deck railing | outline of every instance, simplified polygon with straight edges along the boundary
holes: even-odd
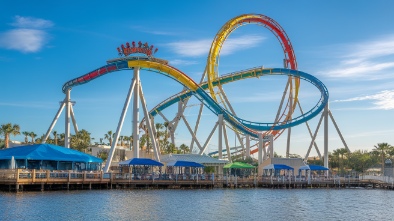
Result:
[[[39,170],[31,169],[33,170],[23,169],[6,169],[4,170],[0,170],[0,182],[17,183],[31,183],[54,182],[71,182],[76,181],[80,182],[91,181],[103,181],[103,171],[75,171],[67,170],[69,171],[57,170],[52,171],[50,170]]]

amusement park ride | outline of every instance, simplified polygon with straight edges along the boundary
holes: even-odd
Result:
[[[296,58],[290,41],[286,33],[278,23],[265,15],[255,14],[245,14],[234,18],[227,22],[219,31],[213,41],[208,55],[206,67],[200,82],[197,83],[181,71],[170,65],[167,61],[153,57],[157,50],[153,45],[132,42],[132,44],[126,43],[117,49],[120,57],[107,61],[107,64],[93,71],[65,83],[62,89],[66,96],[50,126],[43,142],[47,140],[58,119],[64,108],[66,108],[65,121],[65,146],[70,147],[70,117],[73,123],[75,132],[78,130],[70,97],[70,93],[72,88],[114,71],[133,70],[134,74],[118,124],[115,135],[104,171],[108,172],[130,102],[133,96],[133,113],[132,117],[133,139],[133,149],[134,157],[139,157],[139,132],[142,127],[151,137],[155,159],[160,161],[160,153],[155,134],[154,118],[159,115],[168,123],[168,127],[171,137],[171,142],[175,144],[175,133],[180,121],[184,122],[191,136],[190,152],[205,153],[208,145],[215,131],[218,130],[218,158],[223,159],[223,137],[225,142],[227,158],[231,161],[231,156],[238,155],[249,157],[257,152],[259,165],[268,158],[274,158],[273,142],[286,130],[288,131],[286,157],[289,157],[291,128],[302,123],[306,124],[312,140],[304,159],[307,159],[313,145],[318,155],[322,158],[320,151],[315,142],[316,137],[321,124],[324,118],[324,166],[328,167],[328,118],[330,117],[345,147],[348,148],[330,111],[328,105],[329,94],[327,89],[321,81],[312,75],[297,70]],[[238,28],[250,24],[261,25],[271,31],[279,41],[284,51],[284,68],[268,68],[258,67],[218,77],[219,54],[224,43],[231,33]],[[237,116],[224,91],[222,85],[240,80],[259,77],[269,75],[284,75],[289,77],[275,118],[272,123],[264,123],[248,121]],[[140,69],[159,73],[169,77],[183,85],[185,89],[179,93],[165,100],[149,111],[146,102],[140,80]],[[313,85],[320,91],[320,98],[310,110],[303,112],[298,98],[301,79]],[[204,143],[197,139],[197,134],[202,113],[205,106],[219,118]],[[193,129],[184,114],[188,101],[192,95],[200,101],[197,120]],[[231,151],[227,135],[227,129],[233,130],[241,146],[241,150]],[[173,105],[178,105],[178,111],[172,120],[163,114],[163,110]],[[313,135],[307,122],[318,115],[322,113],[316,130]],[[140,120],[139,114],[140,102],[145,117]],[[298,106],[301,116],[293,117],[294,112]],[[251,141],[257,142],[251,146]]]

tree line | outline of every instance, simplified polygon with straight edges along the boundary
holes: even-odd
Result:
[[[24,135],[24,140],[23,144],[40,144],[45,138],[45,134],[39,137],[34,132],[26,131],[21,131],[20,126],[16,124],[7,123],[0,126],[0,136],[4,136],[4,139],[0,139],[0,149],[9,147],[10,136]],[[157,141],[161,154],[167,154],[172,153],[176,154],[185,153],[190,153],[188,145],[182,144],[178,147],[168,141],[169,136],[168,123],[160,124],[162,123],[156,123],[155,125]],[[92,142],[96,139],[91,137],[91,133],[84,129],[82,129],[75,134],[71,134],[70,141],[70,148],[78,150],[82,152],[89,152],[88,147],[92,146]],[[65,146],[65,134],[53,131],[46,141],[46,143],[62,146]],[[94,143],[93,146],[104,145],[112,146],[113,141],[115,138],[115,134],[110,129],[104,136]],[[146,131],[140,138],[139,144],[140,148],[149,152],[153,149],[152,141],[148,135],[148,131]],[[116,146],[128,147],[131,149],[133,141],[133,136],[127,136],[121,135]]]

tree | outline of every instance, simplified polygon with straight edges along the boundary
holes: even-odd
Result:
[[[86,152],[86,149],[89,147],[91,139],[90,137],[90,133],[87,131],[83,129],[79,131],[75,134],[76,135],[71,136],[71,148],[82,152]]]
[[[344,174],[344,155],[348,153],[348,150],[345,148],[341,148],[334,150],[334,155],[336,155],[341,156],[340,160],[341,159],[339,164],[340,168],[339,168],[341,172],[341,174]]]
[[[185,154],[185,153],[190,151],[189,147],[187,145],[183,144],[181,144],[179,148],[182,152],[183,150],[183,154]]]
[[[16,124],[12,125],[11,123],[7,123],[0,126],[0,134],[3,135],[4,135],[5,148],[7,148],[9,147],[9,143],[10,137],[9,137],[11,134],[15,136],[19,134],[20,134],[20,129],[19,125]]]
[[[110,131],[106,132],[108,133],[104,135],[104,139],[107,139],[109,141],[109,145],[112,146],[113,133],[111,129]]]
[[[28,137],[30,136],[30,132],[26,131],[24,131],[21,133],[25,136],[24,143],[27,144],[28,144]]]
[[[97,157],[101,158],[103,161],[106,161],[108,157],[108,152],[105,150],[101,150],[97,153]]]
[[[352,153],[348,160],[349,160],[349,166],[354,170],[361,173],[364,173],[366,169],[374,165],[375,163],[370,153],[367,151],[355,150],[357,151],[352,152]]]
[[[381,172],[383,175],[384,171],[384,162],[389,150],[391,149],[391,145],[390,145],[387,143],[379,143],[373,147],[375,147],[375,149],[373,150],[380,154],[379,155],[381,159]]]
[[[38,134],[33,133],[35,132],[30,132],[29,135],[31,138],[31,143],[34,144],[35,142],[35,140],[34,140],[37,135]]]
[[[57,131],[53,131],[54,140],[54,144],[57,145],[58,145],[58,136]]]

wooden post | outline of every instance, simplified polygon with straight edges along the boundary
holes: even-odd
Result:
[[[46,179],[47,177],[46,182],[49,182],[50,176],[50,170],[46,170]]]
[[[33,168],[32,175],[32,182],[35,183],[36,174],[36,170],[34,169]]]
[[[16,178],[15,176],[16,180],[16,183],[20,182],[19,181],[19,174],[21,170],[22,169],[17,169],[16,172]]]

